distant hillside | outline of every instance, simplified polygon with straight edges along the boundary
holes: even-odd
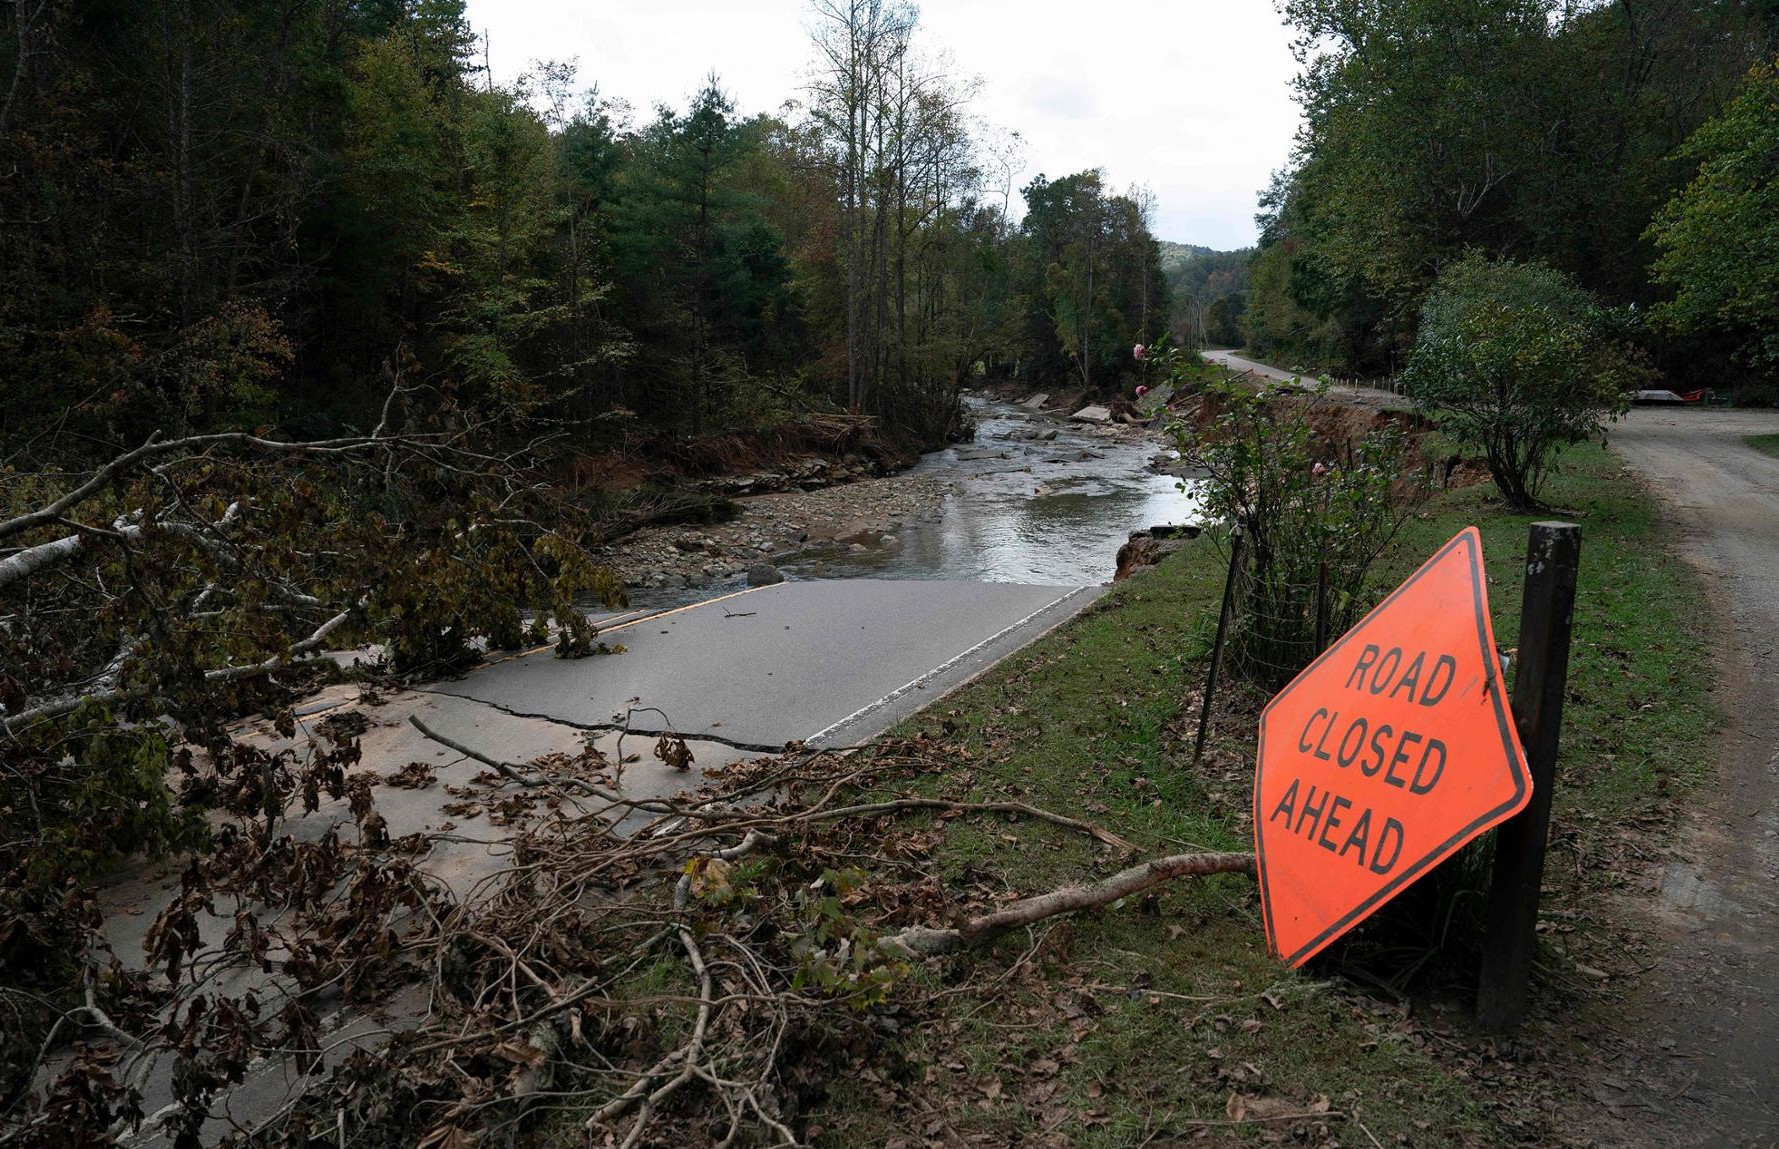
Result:
[[[1162,255],[1161,268],[1175,294],[1190,296],[1203,306],[1231,294],[1246,294],[1249,284],[1249,266],[1254,250],[1219,251],[1203,246],[1177,243],[1159,240]]]
[[[1158,240],[1162,255],[1161,265],[1164,273],[1172,276],[1177,269],[1196,257],[1210,256],[1216,254],[1213,249],[1196,245],[1182,244],[1164,240]]]
[[[1244,340],[1242,321],[1246,310],[1253,250],[1217,251],[1208,247],[1159,241],[1162,253],[1161,269],[1174,294],[1174,311],[1171,324],[1174,334],[1191,346],[1240,346]]]

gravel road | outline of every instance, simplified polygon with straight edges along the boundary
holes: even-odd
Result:
[[[1717,784],[1699,800],[1686,859],[1663,874],[1658,913],[1669,928],[1669,950],[1640,993],[1637,1023],[1647,1041],[1627,1056],[1618,1080],[1633,1085],[1609,1106],[1621,1120],[1600,1133],[1606,1145],[1769,1149],[1779,1145],[1779,459],[1747,446],[1749,436],[1779,434],[1779,412],[1647,409],[1635,410],[1611,431],[1611,444],[1669,504],[1683,550],[1700,569],[1715,600],[1723,633],[1720,696],[1726,719]]]

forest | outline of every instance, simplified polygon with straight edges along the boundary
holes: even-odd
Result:
[[[774,114],[739,112],[715,73],[680,106],[639,110],[566,63],[539,62],[514,84],[493,82],[460,0],[23,0],[0,7],[0,1113],[0,1143],[81,1129],[91,1144],[127,1114],[135,1085],[99,1089],[78,1066],[32,1102],[33,1070],[72,1018],[107,1019],[134,995],[99,932],[92,885],[130,859],[193,858],[193,882],[247,882],[259,897],[306,899],[282,884],[342,857],[281,832],[283,820],[345,796],[357,742],[303,758],[256,748],[234,724],[257,712],[290,731],[299,699],[342,673],[327,652],[378,646],[378,673],[418,682],[458,673],[492,651],[547,644],[569,659],[622,653],[597,635],[587,608],[623,604],[624,585],[595,552],[644,523],[735,513],[732,502],[691,488],[701,478],[791,452],[867,456],[880,468],[969,434],[960,388],[993,382],[1111,395],[1171,317],[1148,195],[1114,190],[1099,171],[1027,176],[1018,133],[984,126],[970,108],[975,82],[922,46],[915,7],[881,0],[814,0],[806,14],[810,68]],[[216,1088],[245,1072],[208,1029],[179,1077],[196,1135]],[[196,920],[166,918],[149,946],[177,982]],[[327,902],[346,888],[330,880],[308,889]]]
[[[1174,298],[1172,332],[1183,345],[1194,347],[1213,346],[1238,347],[1243,341],[1242,321],[1245,315],[1254,251],[1250,249],[1223,252],[1204,247],[1162,242],[1162,266]]]
[[[958,385],[989,377],[1099,391],[1119,382],[1132,346],[1162,333],[1171,309],[1145,202],[1111,189],[1097,171],[1026,179],[1018,134],[984,127],[970,111],[974,83],[922,49],[912,6],[822,2],[810,10],[812,77],[775,113],[738,113],[716,74],[682,106],[638,109],[567,64],[540,62],[511,87],[490,82],[460,0],[297,0],[276,4],[33,0],[8,6],[12,26],[0,30],[0,356],[0,440],[15,450],[132,445],[147,435],[249,425],[314,439],[370,425],[391,377],[509,430],[539,418],[565,429],[562,451],[759,428],[816,409],[867,415],[911,446],[929,447],[961,431]]]
[[[1565,0],[1287,0],[1280,8],[1295,34],[1300,73],[1295,93],[1306,118],[1292,155],[1265,194],[1244,334],[1251,350],[1278,360],[1366,376],[1394,375],[1408,361],[1424,302],[1441,272],[1471,256],[1547,264],[1636,321],[1651,361],[1678,385],[1773,397],[1771,332],[1779,320],[1772,259],[1776,241],[1770,182],[1779,117],[1769,65],[1779,41],[1779,6],[1768,0],[1619,0],[1602,4]]]

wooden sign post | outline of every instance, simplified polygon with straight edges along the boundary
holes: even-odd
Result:
[[[1558,522],[1541,522],[1530,527],[1512,709],[1533,781],[1532,799],[1523,811],[1502,825],[1498,833],[1487,916],[1486,948],[1479,987],[1478,1022],[1485,1028],[1503,1031],[1523,1021],[1528,1005],[1530,974],[1536,946],[1536,929],[1570,649],[1580,550],[1580,526]]]

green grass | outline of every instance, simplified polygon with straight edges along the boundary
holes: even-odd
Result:
[[[1779,458],[1779,434],[1752,436],[1746,440],[1748,445],[1763,453]]]
[[[1658,507],[1639,481],[1613,456],[1593,445],[1570,450],[1543,494],[1552,511],[1536,518],[1576,521],[1582,528],[1582,552],[1568,697],[1565,706],[1555,815],[1591,823],[1669,814],[1673,792],[1696,783],[1710,764],[1705,736],[1717,723],[1710,696],[1714,681],[1709,642],[1709,609],[1696,573],[1666,546]],[[1496,640],[1506,649],[1516,644],[1527,529],[1534,517],[1503,514],[1489,487],[1474,487],[1442,496],[1405,533],[1391,557],[1386,579],[1408,573],[1423,557],[1464,526],[1474,523],[1482,530]]]
[[[1462,986],[1443,986],[1406,1021],[1392,993],[1361,990],[1338,955],[1294,973],[1267,955],[1254,884],[1245,877],[1171,883],[1146,898],[1003,938],[985,954],[919,974],[934,993],[901,1041],[898,1081],[847,1078],[815,1119],[823,1146],[877,1145],[975,1138],[986,1144],[1130,1146],[1154,1135],[1159,1145],[1207,1133],[1211,1144],[1261,1143],[1265,1126],[1224,1124],[1231,1093],[1306,1106],[1323,1097],[1342,1116],[1326,1122],[1341,1144],[1487,1145],[1511,1139],[1500,1123],[1530,1121],[1497,1082],[1484,1089],[1449,1058],[1467,1022]],[[1255,696],[1235,688],[1219,705],[1220,725],[1203,764],[1190,763],[1197,691],[1225,559],[1202,538],[1156,570],[1120,586],[1089,612],[910,722],[901,733],[922,730],[966,744],[968,757],[928,786],[955,795],[1008,796],[1099,822],[1151,854],[1248,847]],[[1703,777],[1712,714],[1705,603],[1695,575],[1667,551],[1653,501],[1598,447],[1573,450],[1545,494],[1560,515],[1583,524],[1582,574],[1553,833],[1548,943],[1539,968],[1537,1033],[1561,1044],[1578,1017],[1592,1025],[1606,1006],[1572,989],[1574,961],[1607,968],[1633,960],[1596,915],[1598,901],[1652,828],[1671,824],[1678,797]],[[1054,826],[952,820],[930,861],[949,886],[1001,900],[1108,873],[1122,861]],[[1487,486],[1439,494],[1405,530],[1376,581],[1379,597],[1466,524],[1482,528],[1498,642],[1514,643],[1528,517],[1505,513]]]

